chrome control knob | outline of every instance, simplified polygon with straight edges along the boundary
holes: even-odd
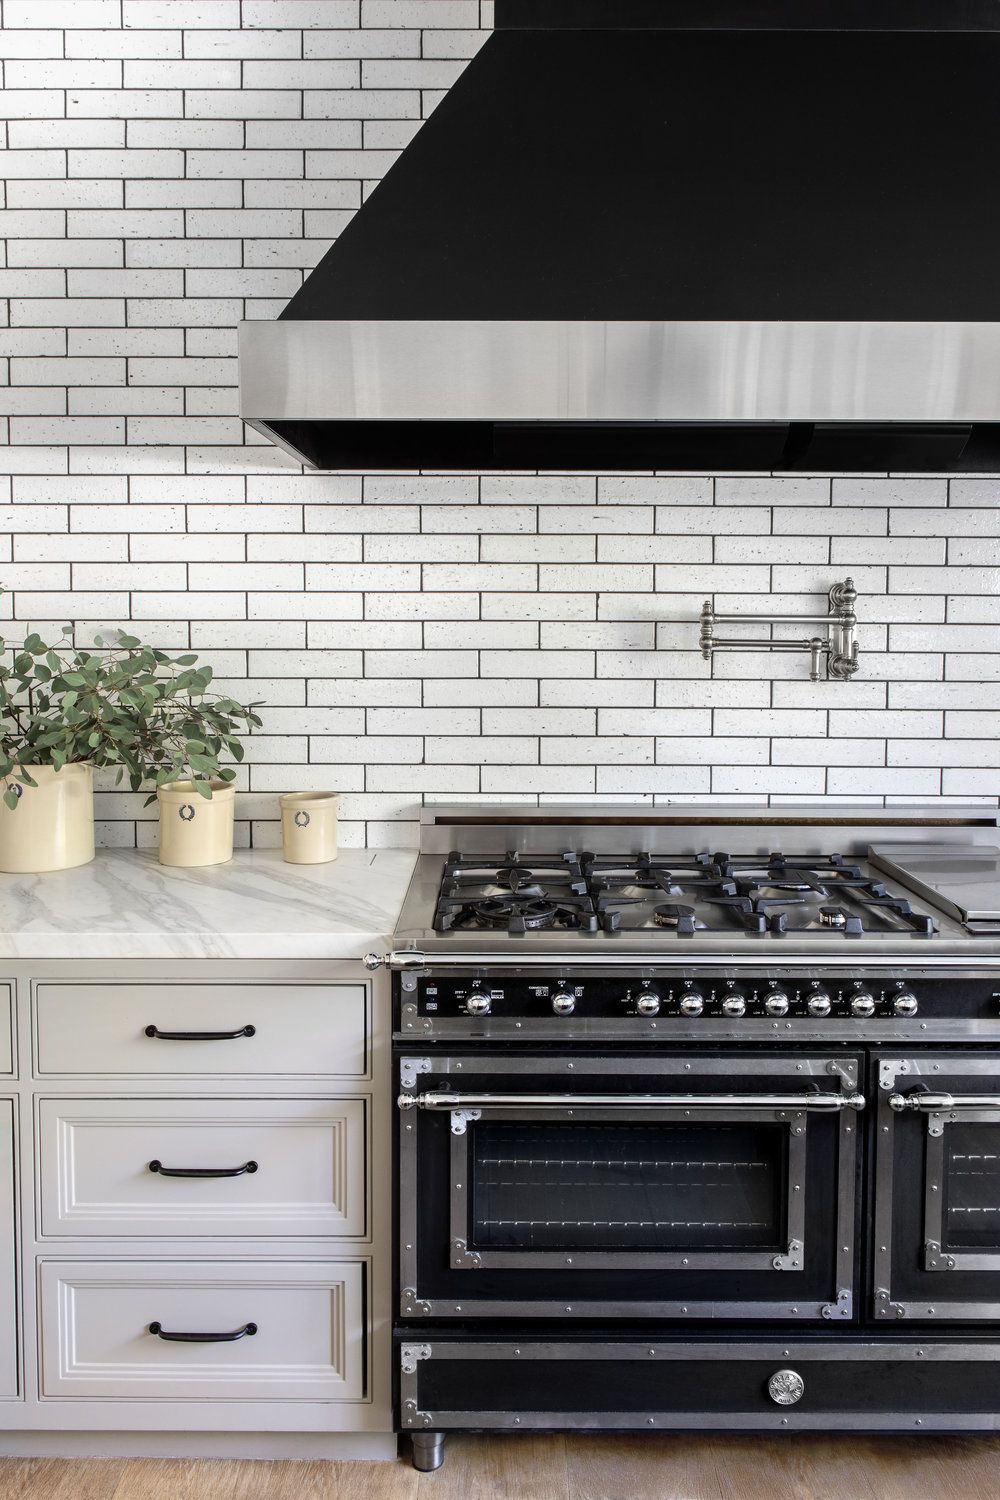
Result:
[[[467,997],[465,1005],[465,1012],[471,1016],[484,1016],[491,1013],[491,998],[486,994],[479,992],[474,992]]]
[[[661,1004],[659,996],[654,992],[648,991],[640,994],[636,999],[636,1013],[645,1016],[654,1016],[659,1013]]]
[[[910,991],[901,991],[894,998],[893,1007],[896,1014],[903,1017],[912,1017],[918,1013],[918,998]]]
[[[851,1013],[855,1016],[866,1018],[872,1016],[876,1009],[876,1002],[870,992],[860,991],[851,996]]]
[[[681,1014],[688,1017],[697,1017],[703,1013],[704,1005],[704,1000],[701,994],[693,991],[683,993],[679,1001],[679,1009]]]
[[[785,1016],[789,1009],[789,996],[784,992],[777,989],[768,993],[764,998],[764,1007],[767,1014],[773,1016]]]
[[[826,991],[816,990],[807,996],[806,1005],[809,1015],[816,1017],[826,1017],[830,1015],[832,1008],[832,1001],[830,996]]]
[[[575,996],[566,992],[560,992],[552,997],[551,1005],[554,1013],[558,1015],[570,1015],[575,1010],[576,1000]]]
[[[721,1007],[723,1015],[730,1017],[740,1017],[745,1014],[746,1006],[746,1000],[742,994],[728,994],[723,998]]]

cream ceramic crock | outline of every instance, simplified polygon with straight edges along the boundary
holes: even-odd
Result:
[[[12,779],[8,782],[18,792],[18,807],[12,810],[0,799],[0,872],[43,872],[65,869],[88,863],[94,859],[93,782],[92,766],[87,763],[70,763],[57,772],[52,766],[30,766],[25,768],[37,785],[32,788]]]
[[[159,862],[164,865],[190,867],[210,865],[229,861],[233,854],[235,791],[231,784],[212,780],[212,799],[203,798],[195,789],[192,780],[172,782],[158,789],[159,817]]]
[[[286,862],[307,864],[329,862],[337,858],[337,818],[339,798],[337,793],[303,792],[282,795],[279,799],[281,809],[283,858]]]

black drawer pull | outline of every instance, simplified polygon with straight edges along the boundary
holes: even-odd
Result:
[[[188,1041],[206,1040],[207,1041],[236,1039],[242,1037],[253,1037],[256,1032],[255,1026],[251,1024],[231,1031],[162,1031],[154,1023],[145,1027],[144,1033],[147,1037],[167,1040]]]
[[[246,1336],[254,1336],[258,1331],[258,1324],[251,1322],[247,1323],[243,1327],[231,1332],[214,1333],[188,1332],[173,1332],[164,1330],[161,1324],[157,1321],[149,1324],[149,1332],[163,1340],[190,1343],[217,1343],[238,1341]]]
[[[237,1167],[215,1169],[209,1168],[187,1168],[165,1167],[157,1158],[148,1163],[148,1170],[153,1173],[169,1177],[214,1179],[221,1178],[232,1178],[247,1174],[252,1174],[258,1172],[258,1163],[252,1159]]]

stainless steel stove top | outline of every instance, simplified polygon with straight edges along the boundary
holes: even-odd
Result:
[[[767,965],[813,957],[838,965],[881,954],[917,963],[942,954],[995,961],[1000,955],[1000,889],[978,891],[977,922],[964,921],[961,908],[938,884],[909,875],[905,850],[912,845],[915,871],[926,871],[931,850],[943,849],[942,869],[965,870],[964,849],[981,850],[983,868],[996,853],[997,809],[930,808],[730,808],[706,806],[565,809],[452,807],[425,809],[421,852],[396,931],[394,949],[514,963],[521,959],[601,961],[639,952],[669,964],[757,953]],[[995,928],[982,918],[993,908],[999,913]]]

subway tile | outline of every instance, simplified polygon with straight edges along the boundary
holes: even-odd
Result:
[[[223,0],[120,0],[76,0],[71,23],[46,20],[51,0],[7,0],[9,194],[0,215],[9,246],[0,291],[13,299],[11,327],[0,331],[10,384],[0,388],[8,446],[0,460],[4,610],[18,621],[75,619],[81,632],[121,620],[212,657],[225,690],[266,700],[267,725],[251,744],[239,838],[277,848],[275,792],[294,784],[342,789],[343,844],[415,842],[417,807],[426,798],[620,801],[976,798],[995,805],[1000,696],[997,476],[392,474],[307,473],[236,420],[236,321],[277,314],[484,39],[493,7],[470,0]],[[839,568],[858,583],[862,671],[849,684],[809,683],[805,659],[761,653],[719,654],[711,668],[697,651],[697,616],[706,593],[721,611],[815,612]],[[126,794],[100,790],[101,839],[150,842],[151,822]]]
[[[725,476],[715,480],[715,504],[746,506],[762,505],[828,506],[831,497],[830,480],[824,477],[800,476],[767,477],[753,476]]]
[[[599,535],[597,539],[597,555],[599,563],[637,563],[641,562],[664,563],[707,563],[713,561],[713,537],[705,535],[659,535]]]
[[[300,28],[323,27],[350,28],[359,25],[359,0],[243,0],[242,13],[243,25],[247,27],[285,27]]]
[[[6,90],[4,100],[4,114],[8,121],[22,119],[43,119],[62,116],[65,112],[65,94],[59,89],[15,89],[11,87]]]
[[[729,793],[762,795],[776,793],[813,796],[822,794],[826,788],[826,772],[822,766],[811,767],[724,765],[713,765],[711,769],[711,789],[713,793]]]
[[[426,706],[456,706],[465,708],[474,705],[488,706],[501,705],[530,705],[535,703],[537,698],[537,684],[529,679],[504,678],[492,680],[428,680],[423,686],[423,701]]]
[[[88,58],[133,57],[158,58],[179,58],[182,54],[182,34],[175,30],[117,30],[107,27],[101,30],[79,30],[67,31],[65,39],[65,56],[70,57]],[[65,12],[68,7],[64,4],[61,9]]]
[[[915,478],[909,479],[844,477],[832,479],[832,495],[834,506],[874,506],[894,508],[909,506],[925,507],[947,505],[948,481],[942,478]]]
[[[749,739],[713,735],[711,739],[711,764],[761,765],[769,763],[771,742],[764,739]],[[673,766],[682,765],[706,766],[706,742],[701,735],[679,736],[667,734],[657,736],[655,743],[657,765]]]
[[[127,28],[181,27],[186,29],[202,27],[213,28],[221,27],[236,28],[240,26],[240,0],[122,0],[122,24]]]
[[[597,482],[599,503],[608,504],[701,505],[712,505],[715,484],[710,477],[667,476],[650,477],[636,476],[600,476]]]
[[[306,119],[420,119],[421,93],[416,89],[366,89],[330,90],[306,90],[302,96],[303,114]]]
[[[634,767],[630,766],[597,767],[595,790],[599,793],[638,795],[657,793],[667,796],[692,793],[707,793],[710,789],[710,769],[706,766],[671,765]]]
[[[184,95],[181,89],[133,89],[82,87],[67,90],[65,113],[71,118],[77,117],[88,118],[154,119],[180,117],[185,111]]]
[[[450,736],[429,736],[425,741],[424,758],[427,763],[448,766],[470,760],[480,765],[497,765],[506,766],[539,764],[539,748],[537,739],[510,737],[491,738],[483,736],[472,740]]]
[[[367,27],[363,29],[322,30],[310,28],[302,33],[302,54],[304,58],[393,57],[416,57],[421,55],[422,40],[420,32],[411,29]]]
[[[189,89],[183,95],[184,107],[167,113],[185,114],[192,120],[206,119],[241,120],[276,118],[280,120],[297,117],[301,109],[301,93],[290,89]],[[154,114],[153,109],[135,112]]]

